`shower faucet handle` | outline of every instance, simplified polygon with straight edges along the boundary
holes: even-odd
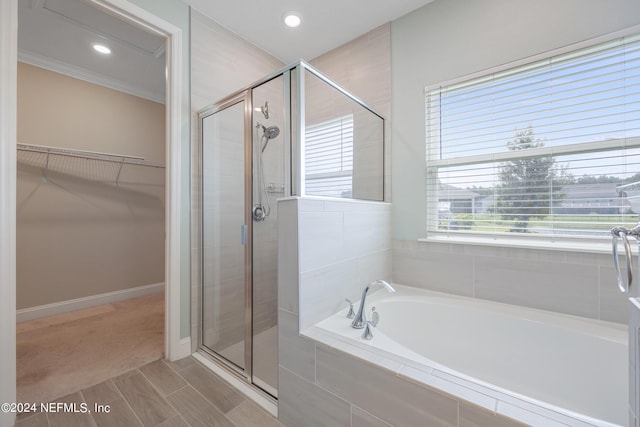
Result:
[[[349,310],[346,316],[347,318],[352,319],[355,317],[355,313],[353,307],[353,302],[350,300],[346,298],[345,299],[345,300],[348,304],[349,302]]]

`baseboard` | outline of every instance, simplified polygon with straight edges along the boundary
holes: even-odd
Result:
[[[158,283],[127,289],[90,296],[33,307],[22,309],[16,311],[16,319],[17,323],[49,316],[83,309],[124,300],[143,296],[156,293],[164,292],[165,288],[165,283]],[[189,354],[190,352],[190,343],[189,345]]]
[[[172,354],[173,358],[169,360],[175,361],[183,358],[188,356],[192,354],[191,343],[191,337],[181,338],[176,349]]]

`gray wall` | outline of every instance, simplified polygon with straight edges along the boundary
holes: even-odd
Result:
[[[618,293],[608,254],[457,244],[416,242],[425,236],[425,124],[424,87],[442,82],[640,24],[640,3],[636,0],[621,0],[613,2],[605,0],[482,0],[437,0],[393,22],[391,26],[392,99],[393,124],[392,131],[394,281],[408,285],[614,321],[626,321],[627,300]]]

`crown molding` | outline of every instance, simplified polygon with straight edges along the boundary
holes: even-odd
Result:
[[[27,51],[23,49],[18,49],[18,61],[81,80],[132,95],[158,103],[165,104],[165,94],[144,90],[130,84],[81,67],[76,66],[42,55]]]

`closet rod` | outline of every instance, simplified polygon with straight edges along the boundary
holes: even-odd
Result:
[[[86,159],[113,162],[123,164],[127,164],[159,168],[163,168],[166,166],[156,163],[145,161],[143,157],[107,153],[74,149],[63,148],[19,143],[17,145],[17,150],[55,155],[59,155]]]

